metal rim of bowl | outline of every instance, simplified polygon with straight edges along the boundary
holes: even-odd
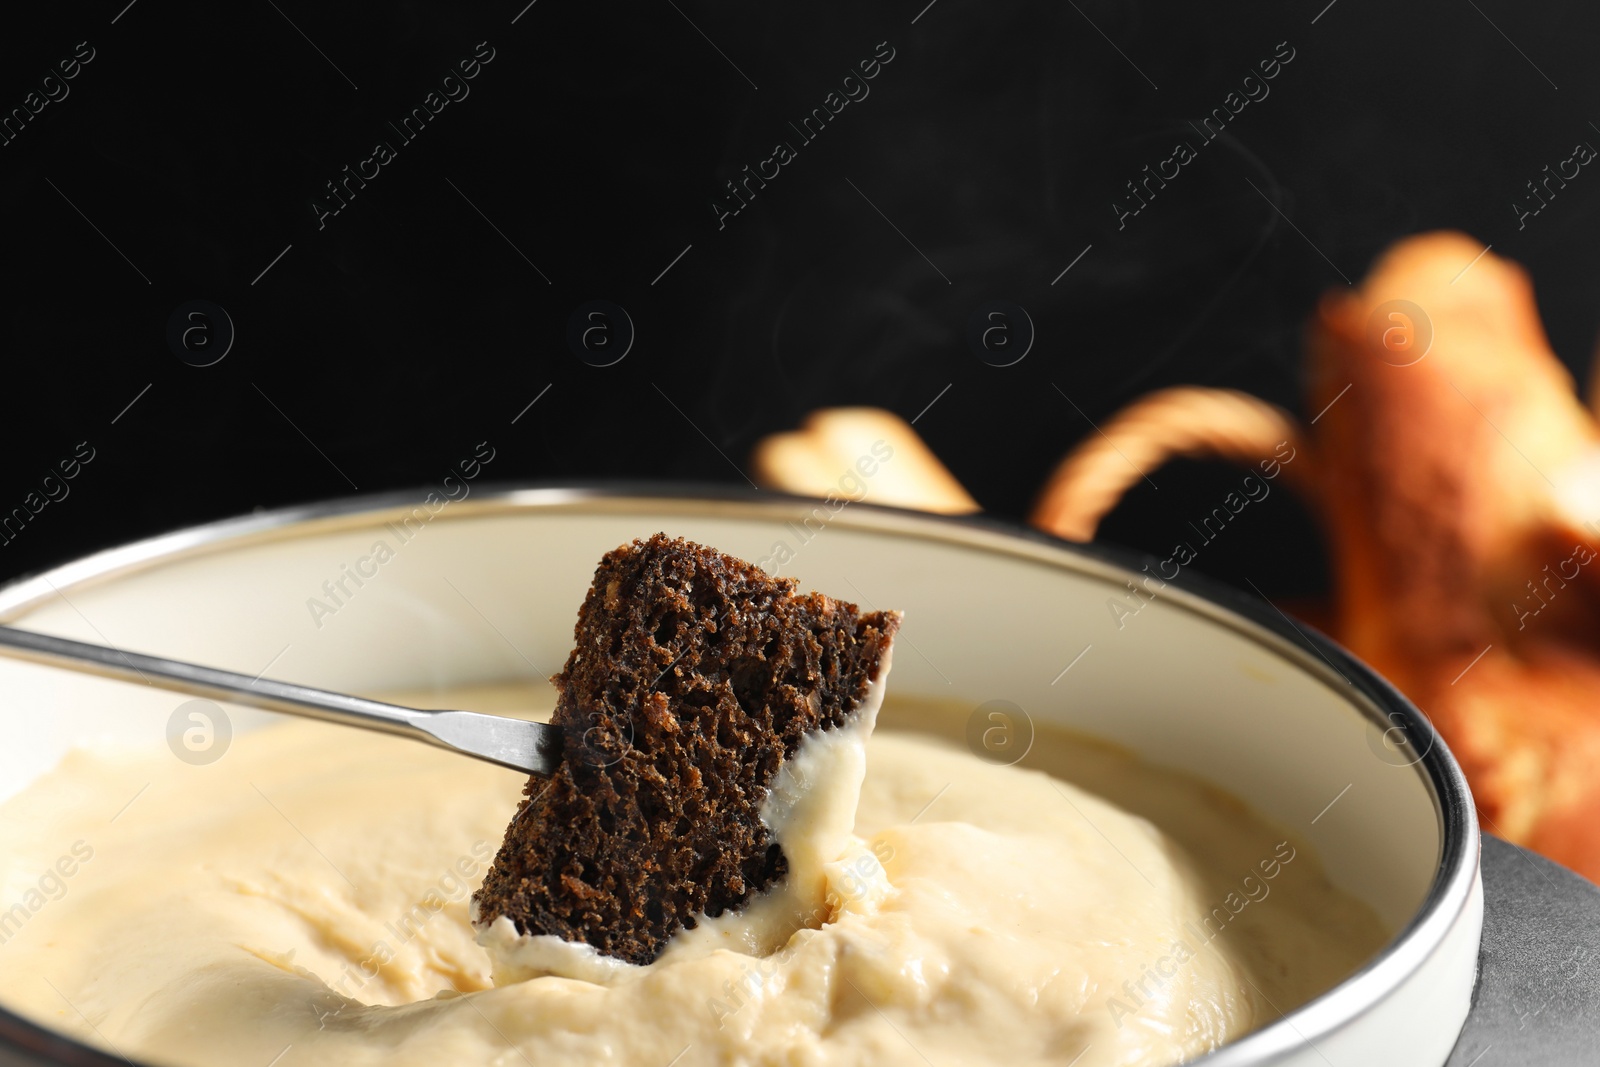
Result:
[[[1464,775],[1427,717],[1386,681],[1328,637],[1291,619],[1269,603],[1211,579],[1185,572],[1166,584],[1163,597],[1255,641],[1344,695],[1374,723],[1386,729],[1401,721],[1407,738],[1427,738],[1428,746],[1414,764],[1433,796],[1441,837],[1439,867],[1418,911],[1380,953],[1327,992],[1193,1062],[1208,1067],[1264,1065],[1346,1027],[1377,1006],[1430,957],[1470,900],[1480,848],[1475,808]],[[198,555],[382,523],[410,513],[424,498],[415,490],[334,499],[202,524],[105,550],[0,586],[0,621],[11,622],[67,589],[77,589]],[[818,498],[708,484],[618,482],[577,485],[486,484],[431,515],[451,522],[487,515],[535,511],[610,514],[644,511],[716,517],[792,519],[817,507]],[[1002,520],[979,515],[947,516],[874,504],[850,503],[827,520],[855,530],[951,543],[973,550],[1001,553],[1121,583],[1153,560],[1129,549],[1066,541]],[[0,1006],[0,1046],[64,1067],[110,1067],[135,1061],[103,1052]]]

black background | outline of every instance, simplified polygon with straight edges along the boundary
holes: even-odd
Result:
[[[1247,389],[1303,414],[1300,331],[1319,293],[1358,278],[1387,242],[1421,229],[1460,227],[1531,268],[1554,346],[1582,378],[1596,334],[1598,176],[1582,175],[1520,232],[1512,205],[1530,179],[1600,135],[1595,55],[1600,9],[1480,0],[1145,4],[943,0],[885,4],[734,4],[709,0],[314,6],[295,0],[216,4],[116,0],[51,8],[0,37],[0,112],[10,112],[85,40],[95,57],[0,153],[7,388],[0,513],[17,506],[83,440],[96,459],[0,553],[0,574],[19,574],[124,540],[259,508],[432,483],[488,440],[493,481],[697,480],[739,483],[753,442],[821,405],[880,404],[908,418],[988,510],[1019,518],[1051,466],[1098,421],[1145,390],[1180,381]],[[1275,596],[1312,593],[1325,578],[1315,529],[1286,491],[1252,513],[1199,564],[1227,581],[1249,577]],[[1102,536],[1157,551],[1238,480],[1225,468],[1179,464],[1134,491]],[[1119,231],[1112,202],[1273,53],[1283,41],[1295,57],[1167,189]],[[1007,368],[985,365],[964,340],[971,313],[994,298],[1026,306],[1038,333],[1028,358]],[[638,335],[625,360],[605,368],[586,365],[566,345],[568,317],[592,298],[625,306]],[[166,344],[168,316],[194,298],[223,306],[237,331],[226,359],[189,367]],[[789,129],[886,40],[895,57],[813,143],[801,145]],[[797,143],[798,158],[719,230],[712,199],[779,139]],[[495,56],[411,144],[389,130],[482,42]],[[311,203],[383,139],[398,156],[320,228]]]

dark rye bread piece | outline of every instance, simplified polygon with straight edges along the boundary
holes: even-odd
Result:
[[[673,934],[704,916],[740,909],[787,874],[787,860],[758,814],[780,767],[809,733],[849,721],[874,679],[900,621],[898,612],[861,613],[856,606],[815,593],[796,595],[796,583],[695,543],[658,534],[606,554],[578,615],[575,648],[555,682],[560,694],[552,720],[563,728],[564,758],[552,778],[530,778],[523,794],[531,799],[514,819],[475,902],[480,925],[507,915],[522,934],[552,934],[638,965],[653,962]]]

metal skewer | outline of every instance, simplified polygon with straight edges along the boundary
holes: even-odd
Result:
[[[466,711],[415,709],[214,668],[162,657],[146,655],[0,625],[0,654],[101,676],[153,685],[167,690],[271,711],[307,717],[406,737],[529,774],[550,776],[561,759],[561,730],[549,724]]]

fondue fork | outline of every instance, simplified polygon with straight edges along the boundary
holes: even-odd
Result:
[[[0,655],[121,680],[139,682],[180,693],[407,737],[528,774],[550,776],[561,759],[561,729],[554,725],[468,711],[417,709],[189,663],[0,625]]]

